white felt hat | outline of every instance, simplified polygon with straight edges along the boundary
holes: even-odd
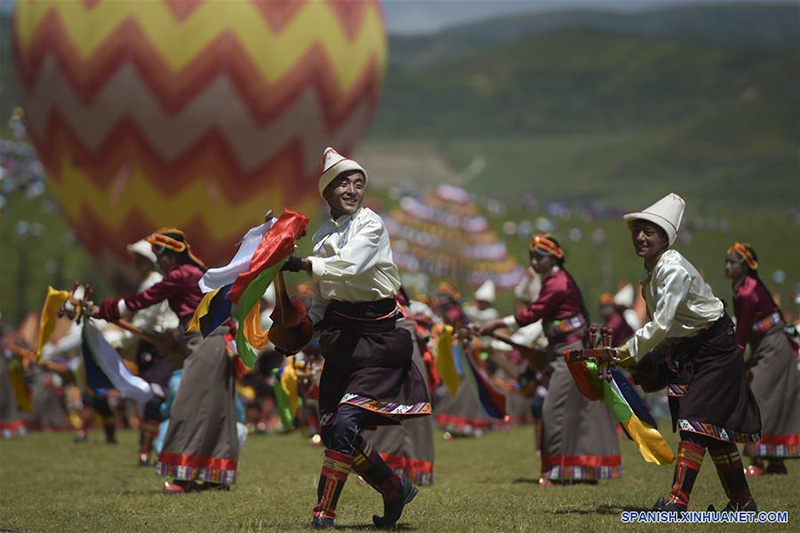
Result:
[[[644,210],[639,212],[633,212],[624,215],[624,219],[630,227],[635,220],[645,220],[653,223],[662,228],[667,234],[670,246],[673,245],[677,237],[685,207],[685,201],[675,193],[671,193],[666,196]]]
[[[491,280],[487,280],[477,289],[474,296],[476,301],[483,301],[491,303],[495,302],[496,294],[496,290],[494,282]]]
[[[157,259],[155,254],[152,249],[152,245],[148,242],[146,240],[142,239],[133,244],[130,244],[126,246],[127,251],[131,254],[137,254],[142,256],[149,260],[154,264],[156,263]]]
[[[633,306],[634,300],[634,287],[629,283],[623,287],[614,295],[613,299],[613,303],[616,305],[628,308]]]
[[[358,171],[363,174],[366,182],[368,181],[367,173],[358,163],[339,154],[335,149],[329,147],[324,150],[322,165],[322,174],[318,183],[319,193],[322,195],[327,186],[338,176],[344,172],[353,171]]]

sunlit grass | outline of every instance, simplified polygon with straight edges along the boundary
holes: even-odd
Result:
[[[136,467],[136,434],[123,431],[118,446],[108,446],[96,431],[85,445],[73,444],[70,434],[34,434],[0,444],[0,528],[23,531],[283,531],[307,529],[314,502],[322,449],[311,447],[299,434],[251,436],[242,452],[238,482],[231,492],[165,496],[159,490],[164,478],[157,478],[151,469]],[[423,488],[402,518],[399,529],[411,531],[604,531],[620,526],[620,511],[649,509],[657,497],[668,493],[673,467],[658,467],[645,463],[627,440],[622,444],[624,479],[591,486],[538,488],[539,465],[533,453],[533,430],[529,425],[475,439],[459,439],[447,442],[436,432],[435,485]],[[789,476],[755,478],[750,486],[762,510],[788,510],[790,523],[783,526],[735,526],[739,528],[790,529],[800,521],[797,487],[800,482],[800,461],[788,463]],[[371,528],[371,515],[382,510],[379,495],[351,475],[340,501],[337,524],[344,529]],[[707,456],[692,497],[691,508],[703,511],[710,502],[719,507],[726,502],[712,463]],[[681,531],[722,531],[722,526],[681,526]],[[630,530],[648,530],[643,526],[625,525]]]

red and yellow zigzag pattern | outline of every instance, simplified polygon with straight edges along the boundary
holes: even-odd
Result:
[[[49,173],[52,188],[71,224],[97,257],[106,256],[109,248],[124,257],[124,246],[157,226],[174,225],[196,229],[194,246],[212,264],[227,257],[243,229],[255,223],[266,208],[307,207],[316,199],[317,162],[327,144],[349,153],[368,130],[379,97],[387,59],[385,31],[379,1],[308,1],[302,0],[219,2],[198,0],[122,1],[21,1],[17,8],[13,38],[15,59],[24,88],[30,135]]]

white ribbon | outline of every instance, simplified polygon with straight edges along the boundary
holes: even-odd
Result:
[[[149,383],[140,377],[133,375],[114,348],[106,341],[101,332],[93,323],[92,319],[86,319],[84,323],[83,334],[91,355],[96,363],[114,386],[124,397],[132,399],[145,404],[156,395]]]
[[[277,222],[277,218],[273,217],[272,219],[259,226],[250,229],[243,238],[236,254],[229,264],[223,267],[210,269],[206,271],[204,275],[198,283],[202,292],[206,293],[230,284],[234,282],[239,275],[246,272],[249,268],[251,260],[262,238],[271,227]]]

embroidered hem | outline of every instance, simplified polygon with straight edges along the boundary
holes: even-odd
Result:
[[[760,432],[754,433],[744,433],[726,429],[709,423],[679,419],[677,422],[677,429],[681,431],[686,431],[705,435],[715,439],[728,442],[743,443],[752,443],[761,440],[761,436]]]
[[[760,443],[749,443],[745,445],[744,451],[744,455],[751,457],[778,458],[800,458],[800,445],[780,445],[764,444]]]
[[[433,461],[429,461],[380,453],[380,455],[389,467],[399,476],[408,480],[416,485],[433,485]]]
[[[488,431],[506,430],[510,428],[515,419],[507,421],[504,419],[474,419],[466,417],[444,414],[439,414],[435,416],[437,425],[442,430],[459,435],[470,436],[481,436]]]
[[[763,433],[760,441],[746,444],[744,450],[744,454],[751,457],[780,458],[800,458],[800,434],[786,435],[779,435]]]
[[[551,468],[542,474],[544,478],[551,480],[571,480],[575,481],[586,480],[614,479],[618,479],[622,477],[623,472],[622,465],[589,467],[583,466],[562,466],[558,465]]]
[[[408,405],[395,402],[384,402],[360,395],[349,393],[343,396],[338,405],[348,404],[394,419],[401,419],[405,417],[412,417],[430,415],[432,411],[430,402],[418,402],[414,404]]]
[[[234,484],[236,478],[237,460],[201,457],[176,454],[163,451],[156,466],[157,474],[163,476],[186,481],[198,480],[208,482],[224,484]]]
[[[26,434],[26,426],[23,420],[17,420],[10,422],[0,422],[0,433],[3,438],[11,438],[17,436],[21,436]]]

